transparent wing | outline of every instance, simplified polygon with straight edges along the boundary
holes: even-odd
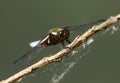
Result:
[[[19,65],[24,64],[28,62],[33,58],[35,57],[35,55],[39,54],[45,47],[46,46],[42,46],[40,47],[34,47],[27,52],[22,56],[13,62],[14,65]]]
[[[99,20],[95,21],[91,23],[79,25],[75,25],[64,27],[67,28],[72,32],[77,31],[79,31],[79,34],[84,32],[92,27],[92,26],[97,25],[105,21],[106,20]]]
[[[46,43],[45,42],[44,44],[45,40],[46,42],[49,37],[49,35],[47,35],[47,36],[42,39],[43,40],[38,40],[30,43],[29,45],[32,47],[31,50],[30,50],[22,56],[13,62],[14,65],[19,64],[23,63],[22,64],[25,62],[27,62],[31,59],[34,58],[35,55],[39,54],[40,50],[41,52],[43,48],[44,49],[46,47]],[[41,46],[41,44],[42,44],[42,45]]]
[[[68,26],[62,27],[68,29],[70,33],[70,35],[69,40],[72,41],[76,36],[81,35],[93,26],[96,25],[97,25],[105,21],[106,20],[98,20],[93,22],[86,24],[79,25],[81,24],[77,25]]]

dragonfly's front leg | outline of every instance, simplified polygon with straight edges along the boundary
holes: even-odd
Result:
[[[72,42],[67,39],[65,40],[69,43],[70,43]]]

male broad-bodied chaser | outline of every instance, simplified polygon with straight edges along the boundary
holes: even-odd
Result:
[[[31,48],[31,50],[30,50],[22,56],[13,62],[13,64],[15,64],[19,62],[23,62],[23,59],[25,61],[30,60],[34,56],[39,53],[41,49],[42,49],[46,46],[54,45],[60,43],[61,43],[63,47],[65,47],[64,43],[65,41],[69,43],[70,43],[69,38],[70,34],[70,30],[71,26],[67,26],[67,27],[58,28],[54,28],[50,30],[49,31],[47,35],[48,36],[46,36],[41,40],[36,41],[32,42],[29,44]],[[79,30],[80,33],[83,29],[87,30],[92,27],[92,26],[102,22],[106,20],[99,20],[97,21],[96,21],[92,23],[87,24],[79,25],[73,27],[73,30]]]

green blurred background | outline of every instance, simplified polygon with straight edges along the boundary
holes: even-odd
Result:
[[[37,40],[41,38],[47,33],[50,28],[68,25],[73,25],[89,23],[100,19],[105,19],[113,15],[119,14],[120,12],[120,1],[118,0],[89,0],[91,1],[85,0],[0,0],[0,53],[0,80],[6,79],[6,78],[19,71],[19,70],[15,69],[14,72],[11,68],[11,66],[12,62],[26,52],[29,48],[28,43],[32,41]],[[86,56],[79,61],[60,82],[61,83],[120,83],[120,64],[119,66],[120,60],[120,53],[119,48],[120,36],[119,29],[117,32],[112,35],[110,35],[110,33],[105,35],[101,38],[100,38],[93,43],[90,48],[91,52]],[[41,73],[43,69],[39,70],[38,70],[37,74],[31,77],[25,79],[24,83],[50,83],[50,77],[52,76],[44,75],[46,73],[51,73],[49,72]],[[51,53],[53,53],[57,52],[60,48],[57,50],[53,50],[56,48],[61,45],[57,45],[57,47],[51,47],[47,48],[47,52],[43,50],[42,56],[40,57],[42,57]]]

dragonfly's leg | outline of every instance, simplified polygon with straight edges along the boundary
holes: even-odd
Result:
[[[65,48],[66,48],[63,40],[61,43],[64,49]],[[62,60],[62,58],[58,58],[59,61]],[[67,39],[66,41],[70,43],[69,39],[68,41]],[[66,57],[68,58],[67,54]],[[61,60],[59,60],[59,59],[60,59]]]
[[[61,42],[63,49],[65,46],[64,41]]]
[[[69,43],[70,43],[72,42],[67,39],[65,40]]]

